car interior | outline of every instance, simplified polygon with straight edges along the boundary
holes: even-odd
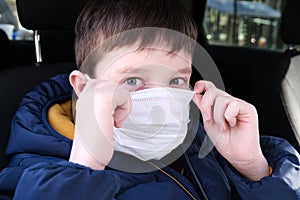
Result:
[[[300,55],[295,46],[300,44],[300,29],[297,23],[300,19],[300,1],[294,0],[287,0],[281,14],[280,36],[287,48],[278,51],[262,48],[255,48],[235,46],[229,46],[218,44],[210,44],[203,23],[206,5],[209,0],[184,0],[198,27],[199,34],[198,43],[202,45],[214,60],[221,74],[227,92],[252,104],[256,107],[259,117],[260,134],[274,136],[283,138],[290,142],[300,152],[300,81],[299,77],[300,69]],[[10,122],[23,95],[39,83],[52,77],[57,74],[68,73],[76,68],[74,50],[74,27],[76,19],[87,0],[16,0],[17,11],[20,22],[24,28],[34,31],[33,40],[10,40],[0,28],[0,91],[1,101],[0,108],[1,112],[0,123],[0,171],[9,163],[5,151],[10,131]],[[192,76],[192,82],[201,79],[201,74],[195,72]]]

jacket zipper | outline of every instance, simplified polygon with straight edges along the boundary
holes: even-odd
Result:
[[[190,193],[188,189],[183,186],[185,185],[183,185],[174,177],[168,173],[157,166],[153,163],[151,162],[147,162],[154,167],[162,173],[171,179],[185,191],[191,198],[191,199],[196,200],[198,200],[193,196],[194,195]]]
[[[200,181],[197,176],[193,167],[189,159],[188,158],[186,151],[184,154],[184,159],[185,157],[186,162],[191,173],[191,174],[196,182],[198,187],[200,190],[204,199],[207,200],[208,200],[208,197]]]

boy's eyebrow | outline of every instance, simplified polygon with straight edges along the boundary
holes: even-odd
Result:
[[[148,70],[146,69],[130,66],[124,66],[124,69],[123,69],[118,72],[122,74],[131,73],[144,72],[148,72]],[[192,72],[192,68],[190,67],[185,67],[181,69],[175,71],[176,73],[185,74],[191,74]]]
[[[191,74],[192,72],[192,68],[190,67],[186,67],[177,71],[178,72],[182,74]]]
[[[149,71],[146,69],[138,68],[139,67],[128,66],[124,66],[124,69],[120,70],[119,73],[123,74],[130,73],[135,72],[133,73],[140,72],[145,72]]]

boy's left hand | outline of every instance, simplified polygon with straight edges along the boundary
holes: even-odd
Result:
[[[220,154],[225,158],[241,173],[246,177],[252,180],[258,180],[269,175],[269,166],[261,150],[259,141],[258,120],[257,112],[254,106],[242,100],[235,98],[223,91],[216,88],[213,83],[206,81],[198,81],[195,85],[194,90],[196,93],[194,100],[200,110],[201,111],[204,123],[204,127],[211,140]]]

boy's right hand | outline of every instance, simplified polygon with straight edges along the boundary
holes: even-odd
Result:
[[[113,155],[114,148],[113,135],[113,126],[120,127],[130,112],[131,107],[130,94],[129,92],[114,84],[109,81],[103,80],[104,81],[89,80],[86,84],[77,101],[76,106],[75,134],[70,157],[70,161],[76,163],[81,164],[96,170],[102,170],[110,161]]]

